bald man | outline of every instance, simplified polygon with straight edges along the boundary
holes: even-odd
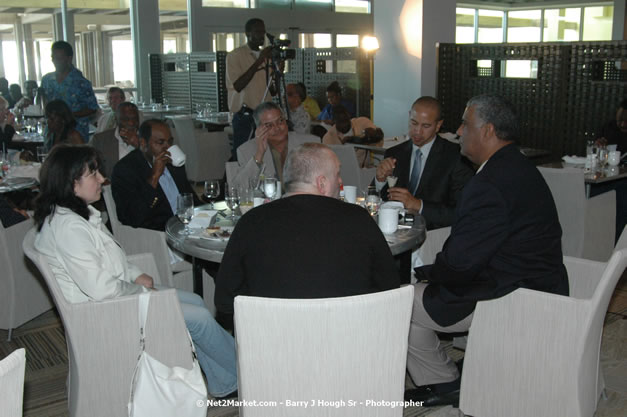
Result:
[[[234,296],[241,295],[286,298],[319,298],[349,296],[386,290],[399,287],[400,278],[387,242],[375,222],[363,208],[340,201],[338,197],[341,182],[339,159],[325,144],[307,143],[290,150],[284,169],[284,179],[287,193],[283,198],[252,209],[240,219],[229,241],[222,260],[216,284],[215,305],[225,315],[233,314]]]

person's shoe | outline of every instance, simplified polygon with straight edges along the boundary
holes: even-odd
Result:
[[[451,405],[457,408],[459,405],[460,385],[461,377],[456,380],[448,383],[427,385],[417,387],[416,389],[412,389],[405,391],[404,397],[405,401],[411,400],[415,402],[422,402],[421,406],[428,407],[447,405]]]

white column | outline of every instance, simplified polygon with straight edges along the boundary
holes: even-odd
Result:
[[[135,83],[138,90],[138,96],[143,97],[144,101],[148,102],[151,96],[150,91],[150,65],[149,54],[157,54],[161,53],[160,40],[159,7],[158,0],[130,0],[131,35],[134,47],[135,55]]]
[[[24,60],[20,58],[24,57],[24,33],[22,21],[21,17],[16,17],[14,23],[14,38],[16,43],[17,49],[17,55],[20,59],[16,60],[18,65],[19,75],[19,84],[21,87],[26,79],[26,74]]]
[[[374,34],[378,38],[380,47],[374,59],[374,106],[375,124],[383,129],[387,137],[407,133],[409,108],[415,99],[423,95],[436,95],[436,42],[448,43],[455,41],[455,0],[379,0],[374,3]]]

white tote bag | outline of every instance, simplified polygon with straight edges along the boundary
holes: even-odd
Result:
[[[139,318],[141,341],[141,352],[133,376],[128,411],[130,417],[171,417],[175,416],[198,417],[206,417],[207,409],[207,391],[191,338],[187,332],[193,354],[193,366],[190,370],[182,367],[168,367],[152,357],[145,350],[145,327],[150,297],[150,291],[139,295]]]

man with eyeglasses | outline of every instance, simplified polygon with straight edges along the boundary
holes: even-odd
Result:
[[[264,102],[255,109],[253,116],[257,127],[255,131],[255,139],[247,142],[237,149],[237,160],[240,168],[234,180],[232,185],[244,186],[249,184],[249,179],[257,179],[262,172],[266,177],[274,176],[283,184],[283,170],[289,149],[294,148],[304,143],[311,142],[311,139],[296,135],[292,132],[288,133],[287,121],[280,107],[271,102]]]

